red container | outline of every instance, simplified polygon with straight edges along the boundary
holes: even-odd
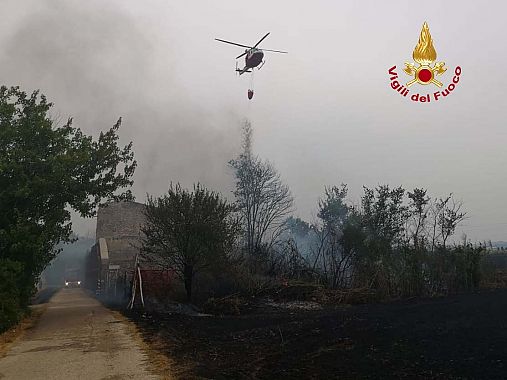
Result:
[[[250,90],[249,88],[248,93],[248,99],[250,100],[252,99],[254,94],[253,90]]]
[[[143,284],[143,292],[145,297],[153,297],[157,299],[163,299],[167,296],[167,292],[173,288],[175,279],[175,273],[170,270],[142,269],[141,268],[141,273]]]

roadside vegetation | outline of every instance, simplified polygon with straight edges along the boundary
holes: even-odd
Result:
[[[155,262],[162,266],[173,269],[183,283],[188,301],[191,301],[194,278],[198,273],[206,272],[214,274],[226,267],[233,251],[233,246],[239,231],[238,221],[234,214],[234,206],[230,204],[217,193],[208,190],[199,185],[194,186],[193,191],[182,189],[180,185],[171,185],[167,194],[157,199],[149,197],[146,210],[147,224],[142,228],[143,236],[143,252],[150,262]]]
[[[57,243],[71,241],[72,227],[70,221],[71,209],[86,217],[94,216],[97,205],[106,200],[127,200],[133,198],[129,189],[136,164],[130,143],[123,147],[118,145],[118,133],[121,123],[121,119],[110,129],[102,134],[95,140],[72,125],[72,118],[63,123],[53,120],[50,112],[52,105],[38,90],[29,95],[16,87],[0,87],[0,333],[20,319],[26,311],[40,274],[58,253]]]
[[[316,221],[308,222],[294,216],[294,202],[290,190],[272,164],[252,152],[252,127],[247,121],[243,130],[242,152],[228,163],[235,177],[234,200],[229,202],[216,193],[198,184],[192,192],[172,185],[167,194],[158,198],[150,197],[147,206],[147,224],[143,251],[147,259],[175,271],[181,279],[188,300],[203,306],[208,311],[221,314],[239,314],[246,299],[260,295],[299,292],[299,298],[325,298],[341,302],[354,299],[366,301],[449,294],[477,289],[490,274],[482,261],[487,252],[485,245],[471,243],[464,237],[457,243],[454,237],[457,226],[467,217],[462,204],[451,194],[444,197],[431,197],[426,189],[417,188],[409,191],[403,188],[380,185],[374,188],[365,187],[359,205],[348,202],[348,187],[344,184],[327,186],[318,202]],[[167,296],[178,299],[177,289]]]

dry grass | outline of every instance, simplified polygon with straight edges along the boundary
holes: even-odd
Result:
[[[19,339],[29,330],[33,328],[47,307],[44,305],[38,305],[32,307],[29,315],[22,319],[19,323],[0,335],[0,358],[5,357],[10,347]]]
[[[487,275],[484,275],[482,280],[481,287],[489,289],[496,289],[507,288],[507,270],[500,269],[491,271],[491,273],[487,273]]]

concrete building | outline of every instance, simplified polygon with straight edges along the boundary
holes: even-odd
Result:
[[[146,205],[134,202],[113,202],[99,208],[97,215],[96,242],[91,249],[86,266],[86,286],[98,294],[110,298],[119,298],[126,297],[133,275],[136,257],[140,251],[141,243],[141,227],[145,221],[144,211]]]

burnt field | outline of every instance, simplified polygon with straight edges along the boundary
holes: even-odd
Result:
[[[501,289],[432,299],[416,299],[389,303],[332,307],[315,310],[292,308],[281,308],[275,304],[259,306],[240,316],[204,317],[192,317],[174,314],[156,314],[131,312],[126,315],[138,325],[146,340],[152,347],[174,360],[173,372],[179,378],[246,379],[325,379],[329,378],[350,379],[408,378],[433,379],[502,379],[507,377],[507,290]]]

